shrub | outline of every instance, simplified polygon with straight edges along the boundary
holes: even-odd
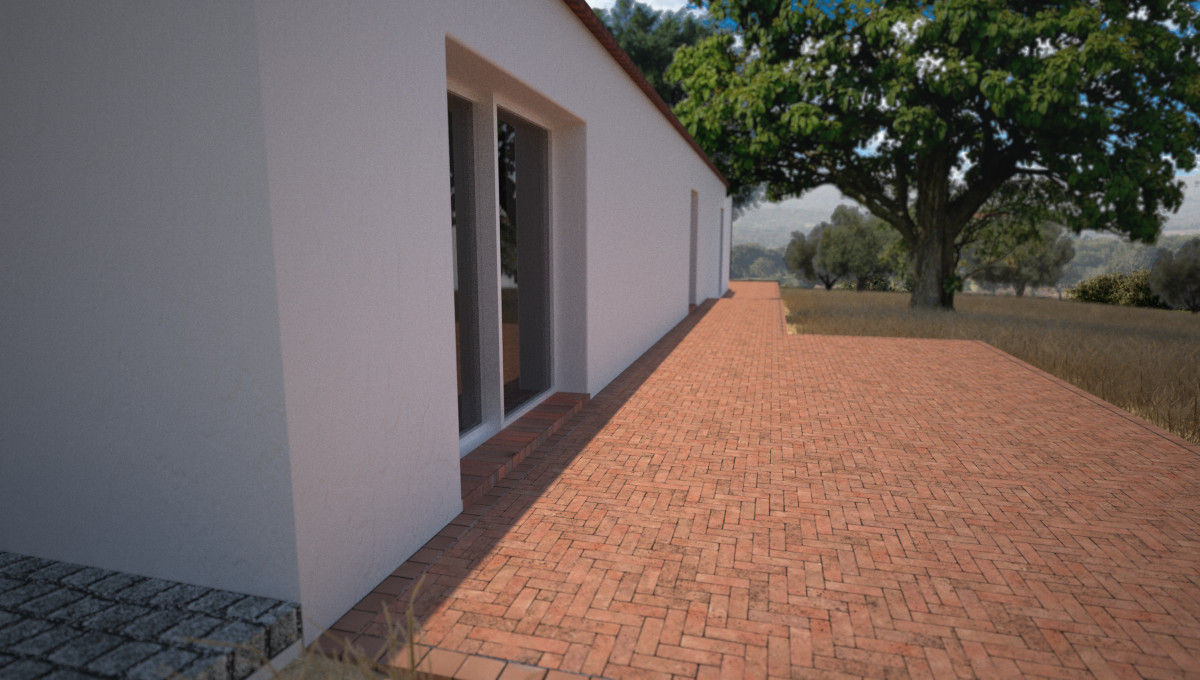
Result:
[[[1193,313],[1200,312],[1200,237],[1187,242],[1175,253],[1165,253],[1156,263],[1150,276],[1150,285],[1154,292],[1171,307],[1178,309],[1186,309]]]
[[[870,275],[859,280],[858,285],[858,290],[881,292],[888,292],[894,289],[892,283],[891,278],[885,275]]]
[[[1150,270],[1142,269],[1123,276],[1121,292],[1119,299],[1116,303],[1131,306],[1153,308],[1166,308],[1166,305],[1161,302],[1158,297],[1152,290],[1150,284]]]
[[[1150,272],[1144,269],[1127,274],[1104,274],[1082,281],[1068,291],[1069,297],[1078,301],[1152,308],[1166,308],[1151,288],[1150,283]]]
[[[1103,274],[1082,281],[1068,291],[1068,296],[1078,301],[1108,304],[1115,304],[1121,285],[1122,274]]]

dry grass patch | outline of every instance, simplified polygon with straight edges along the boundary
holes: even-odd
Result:
[[[340,658],[332,658],[312,647],[306,649],[283,669],[275,669],[268,660],[264,660],[272,680],[429,680],[435,676],[426,671],[428,647],[418,644],[419,630],[415,614],[415,598],[424,581],[422,575],[410,591],[408,605],[399,620],[392,619],[389,608],[381,608],[384,626],[387,630],[381,657],[377,654],[368,656],[364,651],[344,640],[334,646]]]
[[[959,294],[955,313],[909,309],[907,294],[797,289],[783,289],[790,328],[797,333],[962,339],[981,340],[1198,444],[1200,441],[1200,316],[1181,312],[1083,303],[1051,299]]]

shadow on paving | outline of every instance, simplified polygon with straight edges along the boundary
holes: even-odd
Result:
[[[403,660],[385,652],[386,620],[403,621],[415,578],[426,577],[414,601],[426,671],[465,678],[532,677],[559,680],[591,673],[613,678],[793,677],[824,672],[850,676],[1200,676],[1200,563],[1196,449],[979,342],[787,335],[776,285],[739,282],[731,299],[708,302],[672,329],[480,502],[469,507],[331,628],[372,660],[395,666]]]
[[[554,435],[477,503],[466,509],[447,528],[458,526],[464,528],[456,544],[445,548],[441,555],[430,559],[424,582],[415,599],[416,622],[421,626],[437,611],[438,605],[484,562],[496,546],[583,451],[664,361],[713,308],[716,300],[710,299],[698,306],[594,397]],[[398,595],[397,605],[408,605],[411,588]],[[417,569],[410,568],[405,574],[414,574]],[[724,297],[734,297],[731,290]]]
[[[313,649],[333,657],[343,656],[349,646],[359,658],[384,664],[407,665],[407,650],[389,647],[389,640],[404,640],[404,625],[411,602],[420,642],[439,648],[446,631],[426,628],[426,624],[443,610],[461,584],[487,570],[496,548],[647,380],[713,308],[717,300],[710,299],[699,305],[574,415],[561,428],[476,503],[467,508],[320,637]],[[537,663],[532,659],[515,658],[511,660]],[[499,558],[509,563],[514,559],[509,557]],[[733,290],[722,297],[733,298]],[[387,652],[391,658],[379,658]],[[453,670],[441,670],[448,676]]]

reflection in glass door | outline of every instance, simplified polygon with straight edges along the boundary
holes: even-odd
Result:
[[[450,94],[448,105],[450,149],[451,215],[451,236],[453,260],[459,427],[460,433],[482,423],[478,300],[479,292],[476,247],[474,174],[473,169],[472,116],[471,103]]]
[[[501,109],[498,116],[498,158],[500,223],[499,230],[503,380],[505,413],[509,413],[550,387],[550,308],[548,212],[548,134],[546,130]]]

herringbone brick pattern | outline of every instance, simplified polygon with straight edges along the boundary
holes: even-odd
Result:
[[[695,313],[592,402],[485,500],[491,506],[468,510],[461,535],[431,564],[418,600],[425,643],[439,648],[610,678],[810,677],[1200,677],[1200,451],[1094,399],[1090,399],[979,342],[786,335],[774,284],[734,284],[733,295]]]

